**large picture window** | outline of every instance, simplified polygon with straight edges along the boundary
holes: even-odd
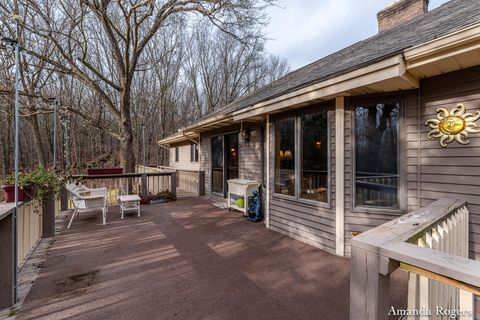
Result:
[[[295,118],[293,117],[279,120],[275,122],[275,192],[281,194],[295,196]]]
[[[355,136],[355,206],[361,206],[379,207],[399,209],[398,180],[398,137],[400,102],[392,102],[390,103],[382,103],[361,105],[354,108]]]
[[[328,133],[327,110],[305,114],[301,116],[301,171],[301,190],[300,197],[306,199],[322,202],[328,202],[328,198],[327,194],[328,188]]]
[[[290,117],[280,119],[275,121],[275,164],[274,168],[275,174],[275,193],[278,194],[291,196],[299,200],[305,200],[328,203],[329,167],[328,113],[331,105],[319,105],[313,110],[300,112]]]

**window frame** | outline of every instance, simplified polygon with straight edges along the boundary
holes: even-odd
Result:
[[[214,135],[210,136],[210,156],[212,160],[211,162],[210,160],[210,168],[211,172],[210,179],[210,190],[211,194],[222,197],[224,197],[225,189],[225,151],[224,153],[225,147],[224,134],[216,134],[218,135]],[[213,148],[213,139],[217,137],[221,137],[222,139],[222,150],[224,154],[223,153],[222,160],[222,172],[223,188],[222,192],[219,192],[213,191],[213,178],[214,180],[213,173],[213,160],[212,156]]]
[[[327,102],[319,103],[301,110],[285,113],[279,116],[272,117],[272,157],[272,162],[273,175],[272,180],[273,186],[272,191],[272,197],[282,199],[329,209],[332,207],[332,152],[331,148],[332,144],[332,136],[331,132],[332,128],[332,118],[334,111],[334,103],[328,100]],[[327,149],[327,201],[323,202],[310,199],[301,198],[301,170],[303,153],[302,152],[302,136],[301,119],[302,115],[319,112],[323,110],[327,111],[327,143],[329,147]],[[294,196],[277,193],[275,191],[276,178],[275,167],[276,159],[277,155],[275,151],[276,141],[276,121],[284,119],[293,117],[295,126],[294,130],[295,134],[295,174],[295,194]]]
[[[240,165],[240,157],[241,153],[240,149],[240,131],[235,130],[233,131],[229,131],[224,133],[214,134],[210,136],[210,158],[213,150],[212,143],[213,138],[218,137],[222,137],[222,145],[223,155],[222,159],[223,165],[222,163],[223,169],[223,193],[213,191],[213,161],[210,161],[210,168],[211,172],[210,177],[210,193],[216,196],[226,198],[227,194],[228,185],[225,179],[226,173],[226,168],[227,156],[225,150],[225,136],[236,134],[238,135],[238,141],[239,147],[237,151],[238,155],[239,165],[239,175],[241,174]]]
[[[273,138],[272,140],[273,144],[272,146],[273,156],[272,158],[273,162],[273,177],[272,179],[273,183],[272,194],[277,197],[286,199],[295,200],[298,194],[297,185],[299,169],[297,164],[298,158],[298,152],[296,152],[297,140],[298,136],[297,127],[297,122],[298,118],[295,113],[290,113],[277,117],[273,120],[273,124],[272,126],[273,130],[272,134]],[[283,120],[290,118],[294,118],[294,134],[295,156],[294,160],[296,164],[294,168],[295,184],[295,195],[290,195],[278,193],[275,191],[276,181],[276,166],[275,168],[277,154],[276,153],[276,135],[277,121]]]
[[[197,143],[193,143],[193,141],[190,146],[190,162],[194,163],[198,163],[199,161],[199,146]]]
[[[351,112],[349,117],[351,125],[351,131],[350,140],[351,148],[350,152],[351,160],[351,171],[350,176],[351,182],[350,186],[352,191],[350,198],[352,205],[351,212],[368,213],[382,213],[399,214],[404,213],[406,209],[405,192],[405,162],[404,158],[405,153],[404,149],[406,134],[404,129],[405,121],[404,119],[406,102],[404,95],[400,96],[399,95],[391,96],[380,95],[373,97],[348,100],[348,110]],[[397,138],[397,143],[398,187],[397,192],[398,208],[384,207],[379,206],[357,205],[356,202],[356,162],[355,111],[355,107],[370,104],[381,104],[392,103],[397,102],[400,104],[399,109],[399,116]]]

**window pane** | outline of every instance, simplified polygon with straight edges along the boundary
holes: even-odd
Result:
[[[191,162],[198,162],[198,144],[192,143],[190,149],[191,158]]]
[[[302,150],[301,185],[301,198],[324,202],[328,201],[327,193],[328,183],[328,137],[327,110],[319,112],[306,114],[301,116]]]
[[[355,176],[356,190],[355,199],[357,205],[373,206],[395,208],[399,208],[398,199],[398,162],[397,158],[398,150],[398,126],[400,102],[395,103],[360,106],[355,108],[355,124],[356,168]]]
[[[239,165],[238,148],[239,146],[238,133],[228,135],[224,136],[225,142],[226,151],[227,171],[226,169],[227,179],[225,180],[235,179],[239,177]]]
[[[294,118],[287,118],[275,122],[275,192],[277,193],[295,196],[295,123]]]
[[[218,193],[223,193],[223,152],[223,136],[212,137],[212,191]]]
[[[179,148],[177,145],[175,148],[175,161],[178,162],[179,160]]]

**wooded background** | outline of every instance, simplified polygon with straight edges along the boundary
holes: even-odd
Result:
[[[125,0],[65,0],[47,1],[25,0],[8,0],[0,3],[1,36],[17,39],[22,47],[20,80],[21,100],[20,148],[21,166],[26,171],[39,165],[48,167],[53,165],[53,105],[57,103],[57,167],[81,172],[87,167],[125,166],[126,171],[132,171],[136,163],[142,163],[145,152],[147,165],[167,165],[167,152],[156,144],[158,140],[175,132],[181,127],[246,95],[284,75],[290,69],[285,60],[269,54],[264,47],[267,40],[263,31],[269,19],[264,10],[276,3],[272,0],[189,0],[185,1]],[[14,52],[3,45],[0,49],[0,174],[5,175],[13,169],[14,75]],[[145,125],[145,150],[142,146],[142,129]]]

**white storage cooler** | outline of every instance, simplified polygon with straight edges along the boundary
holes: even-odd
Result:
[[[229,210],[234,209],[242,211],[245,216],[247,215],[248,205],[248,197],[252,196],[254,191],[259,191],[260,184],[254,180],[242,179],[233,179],[227,180],[228,186],[228,194],[227,198]],[[236,196],[244,198],[244,208],[237,207],[236,203],[232,203],[232,195],[236,195]]]

